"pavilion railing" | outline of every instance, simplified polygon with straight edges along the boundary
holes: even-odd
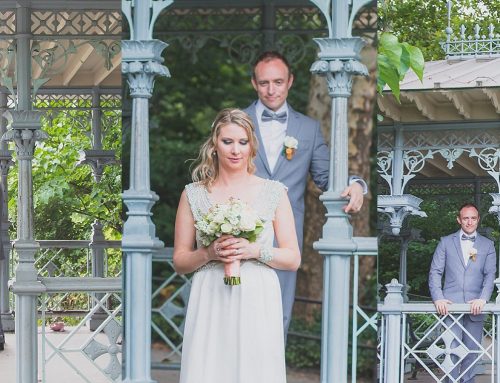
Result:
[[[122,306],[121,292],[122,284],[121,278],[67,277],[44,277],[39,279],[46,290],[39,298],[41,310],[39,318],[41,322],[41,333],[39,337],[39,358],[40,362],[39,377],[43,383],[48,383],[60,381],[60,372],[63,364],[67,366],[64,370],[71,374],[70,381],[75,383],[116,382],[121,380]],[[90,310],[86,311],[82,310],[69,319],[67,312],[58,313],[64,318],[65,327],[64,331],[53,331],[48,329],[59,324],[58,319],[52,317],[54,313],[49,308],[51,300],[57,295],[72,296],[77,302],[79,298],[84,301],[92,300]],[[100,316],[100,321],[93,332],[88,330],[87,324],[97,316]]]
[[[88,240],[39,240],[40,249],[35,256],[35,264],[40,278],[47,277],[74,277],[78,278],[96,276],[92,275],[93,261],[101,264],[102,277],[116,278],[121,276],[121,256],[120,241],[116,240],[103,241],[98,245],[103,251],[103,256],[99,258],[92,257],[92,242]],[[88,312],[94,305],[92,295],[87,300],[73,296],[69,291],[65,294],[51,294],[45,302],[48,314],[58,316],[79,315],[83,312]],[[10,263],[10,278],[13,278],[17,262],[16,252],[11,252]],[[10,297],[11,310],[15,310],[13,293]],[[41,304],[38,309],[41,310]]]
[[[442,316],[437,313],[432,302],[423,302],[403,303],[402,285],[393,280],[387,287],[388,293],[383,303],[379,304],[378,311],[380,316],[379,333],[379,383],[398,383],[417,378],[417,374],[429,375],[431,381],[442,382],[448,378],[450,382],[458,382],[473,367],[477,373],[485,374],[489,382],[500,382],[499,370],[498,339],[497,335],[500,316],[500,303],[489,303],[484,306],[485,321],[481,344],[475,341],[463,325],[462,318],[470,313],[470,304],[450,304],[448,315]],[[467,355],[472,356],[472,366],[459,373],[457,367]],[[464,342],[466,338],[478,349],[470,350]],[[463,336],[457,336],[456,332],[462,332]]]

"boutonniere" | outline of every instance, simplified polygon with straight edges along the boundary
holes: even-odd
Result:
[[[475,248],[471,248],[469,252],[469,258],[474,262],[476,261],[477,251],[477,249]]]
[[[286,136],[284,140],[284,145],[283,152],[287,159],[287,160],[291,160],[293,157],[298,147],[298,140],[292,136]]]

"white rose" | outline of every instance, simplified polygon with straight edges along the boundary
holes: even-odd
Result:
[[[240,229],[247,232],[255,230],[256,222],[252,217],[247,216],[243,216],[240,222]]]
[[[217,223],[221,224],[225,222],[225,218],[223,213],[221,212],[217,212],[214,217],[213,217],[211,221]]]
[[[227,234],[231,233],[232,229],[233,231],[233,227],[232,225],[228,223],[225,223],[221,225],[221,229],[220,227],[222,233]]]
[[[295,138],[291,136],[286,136],[284,140],[284,143],[285,147],[295,149],[299,148],[298,147],[298,140]]]

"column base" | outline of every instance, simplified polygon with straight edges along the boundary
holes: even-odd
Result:
[[[0,315],[0,319],[3,331],[6,332],[14,332],[15,330],[15,318],[13,313],[3,313],[1,314]]]
[[[99,326],[109,317],[106,313],[100,313],[98,312],[93,314],[91,318],[87,323],[88,326],[90,331],[96,331]]]

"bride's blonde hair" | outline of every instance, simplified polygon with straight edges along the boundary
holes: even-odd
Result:
[[[250,148],[250,154],[248,160],[247,170],[252,175],[255,171],[255,166],[253,162],[257,152],[258,144],[255,134],[255,130],[253,124],[249,115],[239,109],[233,108],[227,108],[220,111],[217,115],[212,125],[211,134],[201,146],[198,157],[195,161],[196,165],[192,172],[192,177],[193,181],[202,183],[205,187],[210,187],[219,175],[219,165],[218,156],[216,150],[217,140],[219,136],[221,128],[226,125],[233,123],[241,127],[246,131]]]

